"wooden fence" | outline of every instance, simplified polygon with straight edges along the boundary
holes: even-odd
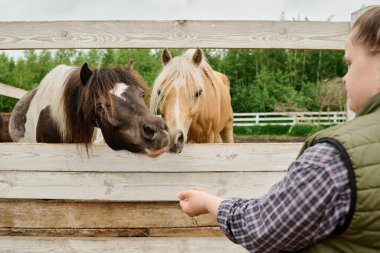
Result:
[[[71,145],[2,143],[0,147],[0,252],[28,252],[33,253],[60,252],[197,252],[247,252],[240,247],[232,243],[221,234],[214,218],[206,215],[195,218],[189,218],[181,212],[175,196],[178,191],[199,186],[216,195],[224,197],[240,196],[249,198],[259,196],[283,176],[289,164],[295,157],[300,147],[300,143],[222,144],[188,144],[181,154],[164,154],[156,159],[121,151],[113,151],[103,145],[95,146],[88,156],[81,146]],[[70,21],[48,22],[0,22],[0,49],[113,48],[161,48],[165,47],[182,48],[277,48],[342,50],[349,31],[350,22],[276,21],[179,21]],[[354,20],[362,10],[351,15]]]
[[[267,191],[273,182],[280,180],[290,163],[295,157],[300,147],[300,143],[286,144],[267,143],[253,144],[188,144],[181,154],[164,154],[154,159],[144,156],[122,151],[113,151],[105,145],[94,146],[87,157],[85,149],[72,144],[30,144],[8,143],[1,144],[0,155],[0,252],[155,252],[245,252],[242,248],[232,243],[222,235],[213,217],[206,215],[190,219],[180,210],[175,194],[179,191],[201,186],[211,193],[226,197],[240,196],[250,198],[259,196]]]

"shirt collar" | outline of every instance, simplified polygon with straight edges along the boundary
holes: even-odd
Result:
[[[356,117],[368,114],[378,109],[379,109],[380,105],[380,93],[377,93],[377,94],[370,98],[364,106],[356,113]]]

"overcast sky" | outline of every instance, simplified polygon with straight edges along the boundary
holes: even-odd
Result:
[[[0,21],[29,21],[62,20],[140,20],[142,19],[151,20],[195,19],[200,20],[208,19],[221,20],[227,19],[244,20],[278,20],[282,17],[288,20],[303,20],[306,18],[313,21],[323,21],[327,20],[336,21],[349,21],[351,13],[365,6],[374,5],[380,5],[380,0],[0,0]]]
[[[380,4],[380,0],[0,0],[0,21],[29,20],[99,20],[110,19],[114,20],[133,19],[162,19],[166,20],[177,19],[242,19],[265,20],[279,20],[283,11],[286,19],[303,19],[306,17],[310,20],[318,20],[346,21],[350,20],[350,14],[364,6]]]

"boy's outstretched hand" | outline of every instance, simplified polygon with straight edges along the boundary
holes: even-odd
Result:
[[[205,192],[199,188],[195,189],[186,191],[178,192],[177,197],[180,201],[180,205],[182,209],[188,216],[192,217],[200,215],[209,213],[217,217],[217,212],[221,202],[225,199],[215,196]]]

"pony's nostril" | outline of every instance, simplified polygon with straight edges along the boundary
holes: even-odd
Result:
[[[184,136],[182,131],[178,131],[176,137],[176,143],[179,144],[183,144],[184,140]]]
[[[185,137],[182,131],[178,129],[174,137],[173,142],[171,145],[170,151],[177,153],[179,153],[181,152],[185,142]]]
[[[152,138],[154,136],[155,132],[155,128],[152,126],[148,124],[144,124],[143,126],[144,136],[148,138]]]

